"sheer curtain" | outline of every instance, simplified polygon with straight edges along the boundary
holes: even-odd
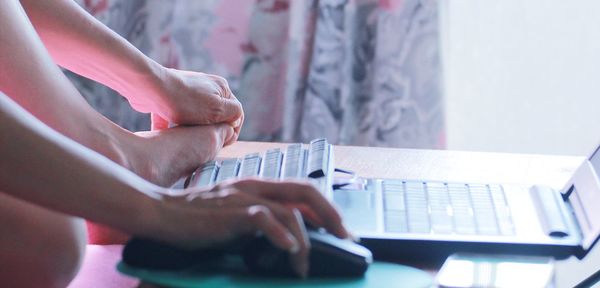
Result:
[[[226,77],[245,109],[246,120],[241,139],[272,141],[308,141],[317,137],[326,137],[334,144],[429,148],[443,148],[445,144],[443,99],[440,90],[441,77],[437,1],[417,0],[256,0],[168,1],[120,0],[79,0],[84,8],[130,41],[146,54],[166,66],[218,74]],[[69,74],[91,104],[112,119],[130,130],[149,129],[148,116],[131,111],[125,101],[106,88]]]

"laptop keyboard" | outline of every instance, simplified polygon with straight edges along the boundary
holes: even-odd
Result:
[[[395,180],[382,180],[382,189],[384,213],[384,231],[394,233],[417,233],[483,235],[515,235],[514,227],[504,193],[500,185],[489,185]],[[332,175],[333,169],[331,148],[326,139],[315,139],[306,147],[298,143],[289,145],[284,149],[277,148],[268,150],[264,153],[253,153],[240,158],[232,158],[208,162],[196,170],[189,179],[187,187],[207,187],[233,178],[256,177],[267,179],[290,179],[297,178],[311,180],[325,195],[331,191]]]
[[[382,188],[384,203],[384,224],[386,232],[399,233],[423,233],[446,234],[482,235],[515,235],[514,227],[504,193],[500,185],[469,184],[394,180],[383,180]]]
[[[232,158],[208,162],[194,172],[190,178],[187,187],[206,187],[212,185],[217,184],[232,178],[259,177],[265,179],[289,179],[296,178],[309,179],[324,191],[326,185],[331,186],[329,182],[333,168],[330,164],[330,144],[328,144],[326,139],[315,139],[305,148],[299,143],[288,145],[284,153],[282,149],[277,148],[268,150],[264,153],[255,153],[249,154],[242,158]]]

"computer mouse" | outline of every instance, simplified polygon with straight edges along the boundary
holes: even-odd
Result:
[[[180,270],[192,267],[204,263],[210,263],[219,260],[226,253],[226,249],[215,247],[208,249],[187,250],[175,247],[164,243],[149,239],[134,237],[126,243],[122,253],[123,262],[133,267],[158,270],[169,271]]]
[[[311,244],[311,249],[309,255],[309,270],[308,277],[362,277],[373,260],[371,251],[364,247],[348,239],[340,239],[330,234],[318,231],[309,230],[308,234]],[[265,276],[288,277],[298,277],[293,270],[291,265],[289,252],[280,249],[276,247],[265,237],[258,237],[248,243],[242,252],[242,256],[245,264],[249,271],[255,274]]]
[[[242,257],[244,265],[248,271],[254,274],[264,276],[289,277],[298,277],[292,269],[289,253],[276,247],[264,236],[239,239],[238,240],[219,247],[215,247],[191,250],[182,249],[164,243],[149,239],[135,237],[129,240],[123,249],[122,256],[123,262],[132,267],[165,271],[176,271],[198,267],[221,269],[224,265],[220,265],[227,255],[238,255]],[[318,231],[309,230],[307,233],[311,243],[311,249],[309,255],[309,277],[359,277],[363,275],[372,261],[372,253],[366,248],[349,240],[338,238],[330,234]]]

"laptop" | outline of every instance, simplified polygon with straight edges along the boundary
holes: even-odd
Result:
[[[572,255],[582,259],[600,237],[600,153],[597,148],[588,159],[584,161],[561,191],[538,185],[529,187],[523,186],[482,183],[459,183],[434,180],[374,179],[364,179],[334,167],[333,147],[324,139],[315,139],[307,145],[289,144],[286,149],[272,149],[250,154],[238,159],[219,159],[206,163],[197,169],[186,181],[186,187],[197,187],[210,186],[232,178],[255,177],[267,179],[306,179],[314,183],[323,194],[338,207],[348,227],[378,259],[402,259],[443,258],[454,252],[501,253],[551,256],[561,260]]]

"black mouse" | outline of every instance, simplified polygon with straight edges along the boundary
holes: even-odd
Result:
[[[123,262],[133,267],[158,270],[170,271],[186,269],[196,266],[203,263],[211,263],[220,259],[226,254],[226,249],[214,247],[210,249],[205,249],[187,250],[179,248],[153,240],[144,238],[132,237],[126,244],[122,252],[122,256]]]
[[[225,246],[207,249],[185,250],[153,240],[135,237],[128,241],[122,253],[123,262],[133,267],[166,271],[175,271],[202,266],[219,269],[229,265],[220,265],[219,261],[225,259],[224,255],[240,255],[247,269],[253,274],[265,276],[290,277],[298,277],[292,269],[289,253],[276,247],[264,236],[241,239]],[[372,253],[364,247],[349,240],[340,239],[327,233],[309,230],[308,235],[311,242],[311,249],[309,255],[309,277],[358,277],[363,276],[372,260]]]
[[[330,234],[322,232],[309,230],[308,234],[311,244],[311,249],[309,255],[309,270],[308,277],[358,277],[363,276],[373,259],[372,254],[368,249],[356,243],[346,239],[340,239]],[[291,267],[290,257],[289,253],[276,247],[265,237],[258,237],[247,244],[242,253],[245,265],[252,272],[257,275],[283,277],[298,277]]]

